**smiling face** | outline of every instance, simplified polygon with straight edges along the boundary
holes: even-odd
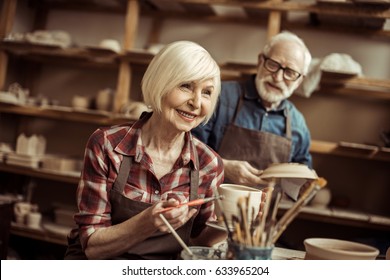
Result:
[[[267,70],[264,66],[265,60],[263,56],[259,56],[258,72],[256,78],[256,86],[262,100],[269,105],[274,104],[278,105],[283,100],[291,96],[295,89],[299,86],[302,81],[302,76],[295,81],[290,81],[283,78],[283,70],[281,69],[274,73]],[[281,41],[274,45],[270,52],[266,54],[267,57],[275,61],[285,68],[287,67],[299,73],[302,73],[304,66],[304,53],[301,47],[294,42],[285,41]]]
[[[214,106],[216,94],[213,79],[200,82],[188,82],[180,84],[164,96],[161,105],[162,105],[161,116],[168,126],[172,127],[176,130],[182,132],[187,132],[196,127],[204,121]]]

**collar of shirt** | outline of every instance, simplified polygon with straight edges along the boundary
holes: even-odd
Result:
[[[141,137],[141,130],[143,126],[151,116],[154,113],[148,113],[143,116],[131,126],[126,134],[116,147],[113,149],[117,152],[126,156],[134,156],[134,160],[139,163],[143,157],[145,153],[145,149],[142,144]],[[185,143],[181,155],[181,161],[176,162],[179,165],[174,167],[179,167],[187,165],[191,160],[194,167],[195,165],[195,153],[193,149],[195,149],[194,145],[192,145],[192,136],[190,132],[185,132]]]

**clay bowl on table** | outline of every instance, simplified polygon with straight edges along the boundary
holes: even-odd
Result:
[[[304,240],[304,244],[306,252],[305,259],[310,260],[375,260],[379,254],[379,250],[377,248],[363,244],[344,240],[324,238],[309,238]]]

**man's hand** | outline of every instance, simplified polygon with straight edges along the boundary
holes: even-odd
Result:
[[[254,187],[262,184],[267,183],[261,179],[260,176],[263,171],[255,168],[245,161],[231,160],[223,159],[225,176],[231,183],[237,184]]]

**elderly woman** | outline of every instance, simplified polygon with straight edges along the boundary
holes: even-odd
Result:
[[[208,198],[217,195],[216,189],[224,179],[222,160],[214,151],[191,135],[191,130],[211,117],[220,92],[220,71],[217,64],[207,51],[196,43],[185,41],[170,43],[154,57],[144,75],[142,82],[142,91],[145,103],[153,110],[149,113],[144,113],[138,121],[131,125],[127,124],[96,130],[91,136],[86,147],[83,171],[77,192],[77,200],[79,211],[74,218],[79,227],[73,230],[69,237],[70,244],[65,259],[71,259],[83,256],[89,259],[110,259],[114,258],[135,259],[174,259],[182,249],[158,214],[165,208],[174,206],[199,198]],[[225,238],[224,233],[214,231],[206,226],[206,222],[215,219],[213,201],[194,208],[186,206],[176,207],[162,214],[187,244],[209,246]],[[76,245],[81,245],[78,253]]]

